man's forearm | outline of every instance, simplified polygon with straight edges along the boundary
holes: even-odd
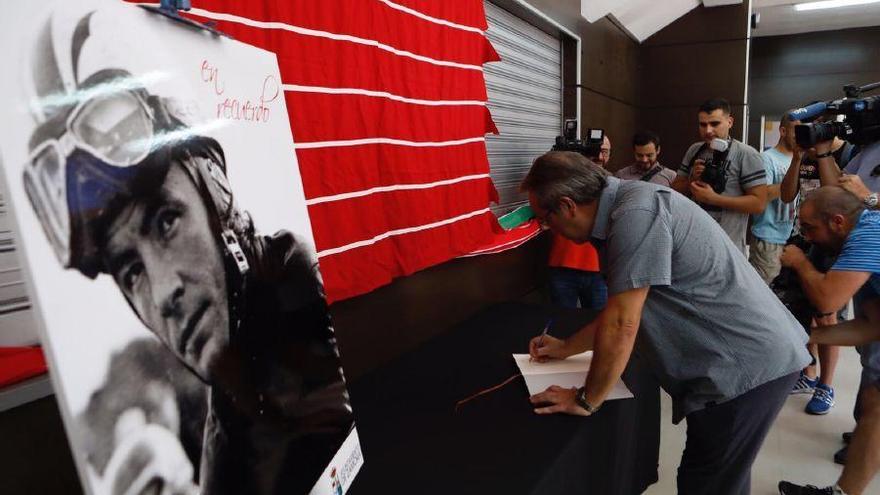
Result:
[[[810,343],[829,345],[852,346],[863,345],[880,339],[880,322],[872,322],[864,318],[859,318],[826,327],[815,328],[811,330]]]
[[[586,398],[589,403],[596,407],[603,402],[620,378],[628,362],[638,330],[639,318],[627,318],[622,313],[605,310],[601,316],[601,320],[596,329],[594,341],[594,356],[585,382]]]
[[[821,186],[838,185],[838,181],[842,174],[841,170],[837,165],[833,156],[817,159]]]
[[[682,194],[690,196],[689,186],[690,182],[689,177],[678,175],[671,185],[671,188]]]
[[[826,282],[826,274],[818,271],[809,261],[806,260],[793,267],[797,273],[800,279],[801,285],[809,300],[819,312],[824,313],[836,311],[840,309],[839,307],[831,307],[829,294],[833,288],[828,286]]]
[[[754,214],[762,213],[767,204],[759,198],[750,194],[746,194],[741,196],[734,196],[718,195],[712,200],[711,204],[726,210],[733,210],[741,213]]]
[[[777,199],[781,197],[781,191],[780,184],[772,184],[767,186],[767,202]]]
[[[780,186],[780,198],[783,202],[788,203],[792,202],[796,197],[799,189],[800,155],[796,152],[792,158],[791,162]]]
[[[599,316],[566,339],[566,346],[575,354],[593,350],[594,346],[594,339],[601,314]]]

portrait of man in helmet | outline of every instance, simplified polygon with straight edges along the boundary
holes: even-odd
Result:
[[[111,64],[83,72],[80,55],[96,30],[92,11],[78,18],[67,49],[61,51],[50,22],[37,36],[36,51],[42,55],[41,63],[32,65],[39,74],[42,107],[28,141],[28,154],[18,179],[29,206],[61,267],[80,273],[85,281],[111,279],[135,316],[161,345],[139,347],[138,361],[166,363],[169,354],[182,369],[203,384],[205,393],[193,395],[191,382],[187,394],[204,403],[202,434],[187,489],[174,490],[172,480],[144,474],[143,449],[154,437],[167,444],[167,425],[143,419],[137,442],[124,442],[118,424],[114,435],[91,434],[93,444],[104,438],[111,444],[98,446],[102,463],[92,466],[107,493],[137,493],[158,483],[172,493],[186,493],[195,486],[200,494],[308,493],[353,428],[352,413],[312,241],[285,228],[268,235],[258,231],[251,216],[238,205],[230,180],[225,146],[202,127],[185,123],[173,98],[152,90],[141,75]],[[115,377],[108,376],[102,401],[91,400],[82,422],[114,426],[116,418],[87,417],[100,414]],[[72,57],[73,83],[52,82],[62,71],[52,67],[65,57]],[[126,355],[117,352],[113,361],[120,370]],[[114,404],[113,414],[138,407]],[[173,390],[175,380],[170,372],[164,385]],[[151,382],[162,382],[162,375],[151,371]],[[193,444],[174,450],[193,452]],[[192,410],[180,414],[191,419]]]

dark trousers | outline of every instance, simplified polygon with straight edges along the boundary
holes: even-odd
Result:
[[[750,493],[751,467],[770,428],[782,407],[798,377],[797,372],[759,386],[732,400],[687,415],[687,434],[686,445],[678,471],[677,485],[679,495],[709,494],[716,495],[746,495]]]
[[[550,277],[549,282],[550,293],[552,302],[558,306],[565,308],[577,308],[580,301],[580,308],[599,310],[603,309],[607,301],[607,286],[600,272],[590,272],[568,268],[556,267],[550,267],[549,272]]]

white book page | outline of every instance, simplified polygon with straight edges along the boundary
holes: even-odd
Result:
[[[568,388],[583,386],[592,361],[593,351],[588,351],[583,353],[577,354],[563,360],[556,360],[544,362],[531,361],[529,354],[514,354],[513,357],[525,380],[530,396],[544,391],[552,385]],[[618,380],[606,400],[624,399],[633,397],[632,393],[621,380]]]

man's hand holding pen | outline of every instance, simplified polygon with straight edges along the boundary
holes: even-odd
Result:
[[[568,347],[566,341],[549,335],[543,335],[532,338],[529,344],[529,353],[532,360],[539,362],[545,362],[554,359],[564,359],[574,354]]]

